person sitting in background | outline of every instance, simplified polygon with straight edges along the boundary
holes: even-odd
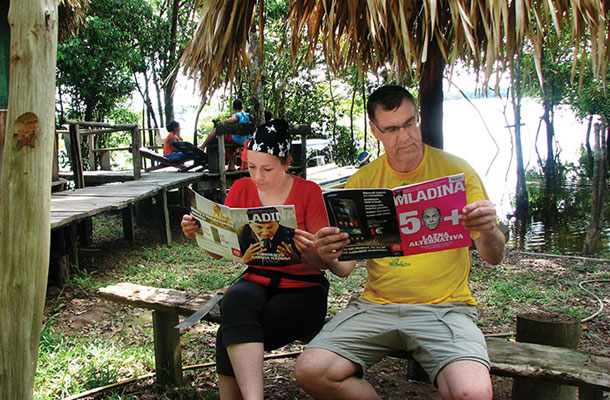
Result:
[[[177,142],[183,141],[180,135],[180,125],[177,121],[173,120],[167,125],[168,134],[164,142],[164,156],[169,159],[173,161],[180,161],[187,158],[182,152],[176,150],[172,147],[172,143]]]
[[[249,114],[243,111],[243,105],[240,99],[233,102],[233,109],[234,113],[229,118],[216,122],[220,124],[231,123],[250,123],[250,118]],[[249,139],[250,135],[225,135],[225,143],[241,146]],[[235,148],[226,148],[226,154],[229,163],[227,170],[230,171],[235,171]],[[217,137],[216,126],[215,126],[200,147],[203,151],[213,139]]]

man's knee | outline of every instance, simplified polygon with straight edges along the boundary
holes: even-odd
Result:
[[[490,375],[488,369],[482,364],[472,361],[458,361],[447,366],[438,374],[437,381],[441,398],[454,400],[461,399],[486,400],[491,400],[493,396],[493,392]]]
[[[306,388],[313,384],[322,377],[324,365],[316,359],[316,350],[309,350],[307,349],[298,357],[295,368],[295,376],[297,381],[302,387]]]

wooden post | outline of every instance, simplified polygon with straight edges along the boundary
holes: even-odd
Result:
[[[93,150],[95,146],[94,144],[95,142],[93,133],[89,135],[87,135],[88,147],[89,168],[90,172],[96,170],[95,159],[94,151]]]
[[[141,177],[142,160],[139,151],[140,146],[141,148],[141,139],[138,127],[134,126],[131,130],[132,138],[132,152],[133,160],[134,180],[139,180]]]
[[[134,217],[134,207],[132,203],[122,210],[123,229],[125,241],[126,240],[130,242],[133,243],[135,242]]]
[[[226,173],[225,164],[225,147],[224,134],[222,133],[222,129],[217,129],[218,147],[218,159],[220,179],[220,189],[219,198],[221,203],[224,203],[226,197],[227,187]]]
[[[0,109],[0,174],[1,176],[2,168],[2,156],[4,145],[4,134],[6,130],[6,126],[7,110],[5,109]]]
[[[79,124],[70,124],[70,144],[72,156],[72,166],[73,176],[76,188],[81,188],[85,187],[84,174],[83,175],[82,159],[80,141]]]
[[[102,151],[98,154],[100,154],[100,166],[101,170],[107,171],[111,170],[111,168],[110,151]]]
[[[161,232],[161,241],[167,245],[171,245],[172,241],[171,234],[170,222],[167,197],[167,190],[161,190],[161,192],[156,196],[160,228]]]
[[[532,314],[522,314],[517,316],[517,342],[533,343],[573,349],[577,348],[581,332],[580,319],[557,314]],[[512,396],[514,400],[524,399],[533,400],[541,400],[552,399],[557,400],[576,399],[577,388],[573,386],[560,385],[552,382],[529,380],[525,378],[514,378]]]
[[[58,16],[56,0],[20,0],[10,2],[8,21],[10,28],[10,69],[7,118],[2,163],[0,193],[0,261],[0,361],[0,399],[32,400],[48,274],[50,250],[50,212],[52,151],[55,132],[55,84]]]
[[[153,311],[153,325],[155,358],[156,382],[162,385],[180,385],[182,381],[181,351],[180,344],[180,331],[173,327],[179,323],[179,318],[177,314],[169,314],[158,311]]]
[[[68,248],[66,241],[65,229],[57,229],[51,232],[51,246],[49,280],[57,282],[58,285],[63,285],[69,280],[69,268],[70,264]]]

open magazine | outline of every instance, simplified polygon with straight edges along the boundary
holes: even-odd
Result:
[[[464,174],[458,174],[415,184],[391,189],[340,189],[324,192],[324,198],[331,226],[338,227],[349,234],[350,244],[346,246],[340,260],[365,259],[408,255],[471,246],[470,233],[461,224],[462,216],[461,212],[466,203],[466,194]]]
[[[212,201],[191,190],[191,214],[200,223],[200,228],[196,233],[196,238],[198,245],[209,252],[241,262],[269,266],[281,266],[290,264],[300,257],[294,243],[294,231],[297,227],[296,215],[294,205],[253,208],[231,208]]]

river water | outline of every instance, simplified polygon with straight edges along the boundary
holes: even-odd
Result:
[[[586,232],[587,220],[563,221],[559,223],[535,221],[529,221],[523,230],[517,226],[515,219],[511,217],[514,211],[513,202],[516,185],[516,160],[512,134],[506,126],[513,124],[512,108],[504,99],[496,98],[472,99],[470,103],[463,100],[444,100],[444,149],[467,160],[476,170],[484,182],[490,197],[497,209],[499,219],[510,226],[511,232],[509,246],[518,247],[526,250],[557,253],[579,253],[582,249]],[[546,158],[546,126],[540,123],[543,108],[533,99],[524,99],[522,110],[522,144],[525,169],[535,167],[538,163],[538,156]],[[584,143],[587,126],[585,122],[579,122],[569,108],[559,108],[555,116],[555,146],[559,151],[561,162],[578,162],[580,145]],[[610,254],[610,230],[606,229],[603,233],[599,251],[600,255]],[[506,117],[503,111],[506,107]]]

